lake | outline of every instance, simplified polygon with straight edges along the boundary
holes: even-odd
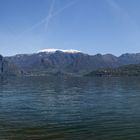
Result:
[[[0,79],[0,140],[139,140],[140,138],[140,77],[126,77],[120,78],[114,77],[100,77],[96,78],[78,77],[64,77],[60,76],[56,77],[33,77],[11,78]]]

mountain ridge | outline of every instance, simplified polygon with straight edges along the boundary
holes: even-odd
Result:
[[[20,70],[23,75],[38,75],[57,74],[83,75],[85,74],[101,68],[108,68],[106,67],[114,68],[125,65],[134,64],[139,64],[140,62],[140,53],[131,53],[133,54],[127,53],[123,54],[119,56],[118,57],[112,54],[103,54],[90,55],[77,50],[70,50],[52,49],[47,50],[49,49],[43,51],[31,54],[18,54],[13,56],[5,57],[4,58],[5,60],[11,64],[13,64]]]

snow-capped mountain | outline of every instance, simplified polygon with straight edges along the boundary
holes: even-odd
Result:
[[[60,49],[49,48],[51,49],[46,49],[40,50],[36,53],[43,53],[41,52],[50,53],[55,53],[59,51],[61,52],[68,53],[80,53],[80,51],[72,49],[68,50]]]
[[[102,54],[92,55],[85,54],[79,51],[75,50],[52,49],[45,49],[32,54],[22,54],[9,57],[5,57],[4,59],[11,64],[13,64],[17,66],[23,74],[24,73],[30,75],[45,75],[49,73],[53,73],[51,74],[57,73],[76,74],[83,74],[88,73],[94,70],[96,70],[100,68],[104,68],[108,67],[112,68],[124,65],[133,64],[139,64],[140,62],[140,55],[139,53],[135,54],[124,54],[119,57],[117,57],[111,54],[101,55]]]
[[[99,55],[94,55],[94,56],[82,53],[81,51],[75,50],[69,49],[71,50],[55,49],[43,49],[45,50],[41,50],[36,53],[28,55],[24,54],[25,55],[16,55],[11,57],[7,57],[7,60],[17,65],[20,69],[26,73],[30,73],[34,75],[35,74],[40,75],[50,73],[63,73],[76,74],[80,74],[84,73],[89,72],[92,70],[94,70],[103,67],[109,66],[113,67],[118,65],[119,64],[113,62],[116,61],[116,57],[112,55],[111,55],[108,60],[108,56],[104,56],[97,54]]]

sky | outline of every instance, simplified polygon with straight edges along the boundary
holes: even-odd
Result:
[[[95,54],[100,53],[102,54],[111,53],[118,56],[124,53],[135,53],[140,52],[140,0],[0,0],[0,54],[7,56],[24,53],[34,53],[40,50],[49,48],[64,49],[74,49],[90,54]]]

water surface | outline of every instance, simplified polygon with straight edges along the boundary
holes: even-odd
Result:
[[[139,140],[140,136],[140,78],[136,77],[112,78],[82,78],[78,77],[72,78],[63,77],[31,77],[17,78],[1,79],[0,82],[0,140]]]

